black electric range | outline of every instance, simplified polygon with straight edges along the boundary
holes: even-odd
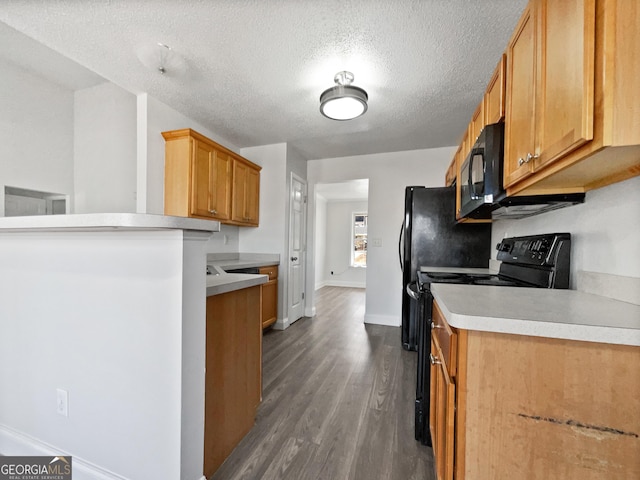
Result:
[[[430,290],[431,283],[441,283],[517,287],[569,289],[571,237],[569,233],[556,233],[517,237],[505,238],[496,246],[497,252],[496,257],[501,263],[498,273],[475,272],[471,269],[437,269],[417,272],[417,297],[419,301],[420,318],[417,327],[418,358],[415,412],[415,438],[424,444],[431,446],[431,440],[429,430],[429,403],[430,373],[429,358],[431,339],[433,297]]]

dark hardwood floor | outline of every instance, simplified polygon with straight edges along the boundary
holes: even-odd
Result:
[[[399,328],[364,324],[364,289],[325,287],[317,292],[317,315],[313,318],[303,318],[284,331],[266,331],[263,340],[263,401],[258,411],[256,424],[212,478],[218,480],[258,479],[297,480],[333,480],[434,479],[432,449],[423,446],[414,440],[413,421],[417,353],[401,349]]]

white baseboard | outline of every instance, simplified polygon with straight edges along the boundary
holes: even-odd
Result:
[[[401,319],[399,316],[385,315],[377,315],[365,314],[364,323],[371,324],[388,326],[399,327],[401,324]]]
[[[323,287],[327,285],[327,283],[326,281],[322,281],[315,284],[315,291],[316,291]]]
[[[286,317],[282,319],[277,319],[275,323],[273,324],[272,328],[276,330],[284,330],[289,327],[290,323],[288,317]]]
[[[325,282],[323,286],[345,287],[354,288],[366,288],[366,282],[359,282],[339,281],[329,280]]]
[[[311,306],[313,307],[305,307],[305,316],[310,318],[315,316],[316,314],[316,310],[315,306]]]
[[[55,456],[60,455],[73,457],[72,461],[73,475],[74,480],[128,480],[127,478],[105,469],[70,453],[59,449],[53,446],[4,425],[0,425],[0,454],[7,456]],[[203,476],[201,480],[206,480]]]

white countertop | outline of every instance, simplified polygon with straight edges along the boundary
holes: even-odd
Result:
[[[497,272],[488,268],[473,268],[451,267],[439,267],[421,266],[420,269],[421,272],[447,273],[474,274],[480,274],[485,275],[496,274]]]
[[[228,270],[276,265],[280,265],[280,254],[274,254],[240,253],[227,254],[219,253],[209,253],[207,256],[207,265],[218,267],[223,270]]]
[[[206,286],[206,292],[207,296],[217,295],[262,284],[268,282],[268,276],[266,275],[247,274],[235,273],[222,273],[218,274],[207,275]]]
[[[446,284],[437,283],[431,285],[431,290],[448,323],[454,327],[462,329],[605,343],[640,346],[640,306],[574,290],[569,290]]]
[[[53,231],[84,231],[107,230],[163,230],[167,229],[197,231],[212,233],[220,231],[220,223],[216,221],[161,215],[129,213],[97,213],[90,214],[49,215],[35,216],[0,217],[0,232]]]

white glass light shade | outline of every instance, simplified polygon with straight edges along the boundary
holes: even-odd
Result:
[[[361,88],[349,85],[338,85],[324,91],[320,97],[320,110],[323,115],[331,119],[338,120],[349,120],[357,117],[365,113],[368,107],[367,104],[368,96],[366,92]]]

